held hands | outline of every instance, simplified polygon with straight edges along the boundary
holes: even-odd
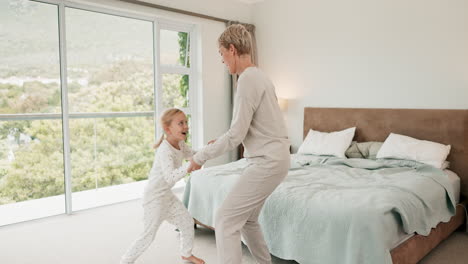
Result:
[[[201,169],[201,166],[194,161],[193,160],[191,157],[189,160],[190,164],[187,170],[188,173],[190,173],[197,170]],[[217,141],[216,140],[216,139],[215,139],[208,141],[208,145],[212,144]]]
[[[187,170],[188,173],[190,173],[194,171],[198,170],[202,167],[200,165],[195,162],[194,162],[192,158],[191,157],[189,161],[190,163],[190,164]]]

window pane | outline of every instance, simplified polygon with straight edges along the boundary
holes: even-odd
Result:
[[[188,67],[190,66],[189,53],[190,47],[189,34],[185,32],[180,32],[168,30],[161,30],[160,33],[160,56],[161,64],[166,65],[174,65]]]
[[[0,216],[0,225],[16,222],[62,213],[64,212],[64,177],[62,131],[62,120],[34,120],[32,121],[8,121],[0,122]],[[38,199],[40,199],[30,203],[18,203]]]
[[[29,1],[0,1],[0,114],[57,113],[61,113],[60,75],[58,29],[58,6]],[[61,120],[18,120],[14,121],[0,121],[0,225],[8,224],[63,213],[65,212],[62,125]]]
[[[66,12],[68,80],[70,112],[114,112],[153,111],[153,35],[152,22],[75,9],[67,7]]]
[[[113,186],[137,182],[147,179],[153,161],[154,153],[152,146],[154,139],[154,117],[132,117],[130,118],[109,118],[75,119],[70,120],[72,177],[73,195],[73,206],[74,210],[82,209],[104,204],[126,200],[124,193],[115,188],[108,189]],[[141,190],[136,195],[141,195]]]
[[[181,108],[189,106],[189,102],[188,98],[189,92],[189,75],[173,74],[162,74],[163,98],[163,104],[164,108],[176,107]]]
[[[61,107],[59,52],[58,29],[58,13],[57,6],[29,1],[0,1],[0,114],[11,113],[61,113]]]

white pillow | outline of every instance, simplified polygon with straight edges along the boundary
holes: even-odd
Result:
[[[354,136],[356,127],[352,127],[341,131],[326,133],[328,132],[321,132],[310,129],[304,141],[299,148],[298,153],[301,154],[328,155],[339,157],[346,158],[345,152],[350,145]]]
[[[431,165],[442,170],[445,161],[450,151],[451,146],[429,141],[421,140],[402,135],[391,133],[387,138],[377,154],[377,158],[392,158],[412,160]]]

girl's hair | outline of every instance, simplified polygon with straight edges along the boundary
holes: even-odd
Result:
[[[158,142],[152,147],[155,149],[156,149],[160,146],[164,139],[165,133],[164,129],[167,127],[169,127],[175,115],[179,113],[185,113],[181,110],[176,108],[171,108],[164,111],[160,118],[160,124],[163,129],[163,134],[160,138]]]
[[[229,49],[231,43],[235,47],[237,51],[239,56],[245,54],[251,54],[252,45],[252,41],[251,36],[247,29],[243,25],[239,24],[233,24],[225,29],[218,39],[219,46],[223,46],[224,48]]]

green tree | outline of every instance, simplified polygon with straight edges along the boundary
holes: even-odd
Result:
[[[154,136],[153,117],[127,118],[70,119],[72,180],[73,192],[137,181],[146,179],[154,156],[154,151],[151,147]],[[33,121],[16,121],[0,122],[0,141],[5,145],[8,135],[13,136],[17,145],[14,152],[15,158],[12,162],[8,162],[5,147],[0,158],[0,204],[22,201],[63,194],[64,190],[62,130],[61,120],[37,120]],[[75,83],[73,91],[69,96],[72,110],[93,112],[114,111],[149,111],[153,106],[152,71],[137,67],[133,62],[119,62],[111,66],[94,73],[94,77],[100,76],[104,81],[97,81],[85,86]],[[47,85],[34,83],[21,86],[8,86],[8,91],[16,96],[2,97],[12,101],[27,90],[29,94],[43,95],[46,99],[57,95],[53,92],[46,91]],[[49,112],[51,106],[42,98],[30,111]],[[8,104],[8,110],[14,113],[21,113],[25,108],[24,104]],[[19,141],[21,135],[32,138],[30,142]],[[0,87],[0,91],[7,89]]]
[[[190,67],[190,58],[189,54],[190,54],[189,38],[189,34],[185,32],[179,32],[178,34],[179,52],[179,62],[187,67]],[[180,80],[180,89],[179,87],[180,95],[184,98],[189,98],[187,97],[189,86],[189,77],[188,75],[184,75]],[[183,106],[183,107],[187,107],[188,103],[188,99]]]

